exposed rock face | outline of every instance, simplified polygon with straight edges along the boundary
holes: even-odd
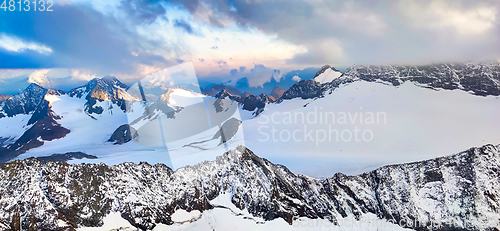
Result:
[[[308,80],[302,80],[296,83],[286,91],[284,93],[278,102],[280,102],[287,99],[299,98],[306,99],[319,97],[323,96],[323,94],[326,88],[325,86],[312,79]]]
[[[123,144],[128,142],[138,137],[138,134],[136,130],[127,124],[124,124],[117,128],[113,133],[108,142],[112,142],[115,144]]]
[[[0,137],[0,143],[2,146],[0,149],[0,165],[11,159],[16,157],[32,148],[35,148],[43,145],[45,141],[49,141],[62,138],[67,135],[70,131],[62,126],[57,122],[61,117],[57,115],[52,111],[50,103],[45,98],[46,95],[63,95],[65,92],[51,89],[48,90],[35,84],[30,84],[24,91],[17,95],[13,96],[3,104],[2,110],[0,110],[0,119],[3,112],[5,116],[14,116],[20,114],[31,114],[31,117],[26,125],[28,128],[21,137]],[[1,140],[11,140],[12,142],[5,143]]]
[[[252,95],[249,96],[244,98],[243,101],[243,108],[244,110],[253,111],[256,109],[263,109],[267,103],[271,102],[271,101],[267,95],[263,93],[262,94],[258,96]]]
[[[275,86],[271,92],[269,96],[272,97],[272,100],[275,101],[279,99],[284,94],[285,90],[277,87]]]
[[[49,156],[45,156],[37,157],[35,158],[45,163],[46,163],[50,161],[63,162],[65,162],[69,160],[78,159],[84,159],[82,158],[91,159],[97,159],[97,157],[95,156],[86,154],[82,152],[66,152],[68,153],[60,154],[53,154]]]
[[[221,90],[215,97],[219,99],[221,99],[228,98],[241,104],[243,110],[254,111],[257,109],[264,109],[266,104],[272,102],[273,102],[273,98],[270,97],[263,93],[261,95],[257,96],[250,94],[248,96],[242,97],[237,95],[233,95],[227,91],[225,90]]]
[[[51,141],[65,137],[70,131],[59,124],[56,120],[61,118],[53,112],[49,102],[44,99],[40,103],[34,112],[27,125],[32,125],[22,136],[13,143],[6,146],[4,150],[0,150],[2,155],[0,157],[0,165],[11,159],[29,150],[43,145],[45,141]]]
[[[46,163],[33,159],[11,162],[4,165],[0,171],[0,225],[1,229],[48,230],[73,230],[77,227],[102,225],[102,218],[113,211],[117,211],[132,224],[141,229],[152,229],[157,223],[172,224],[171,216],[176,209],[205,211],[212,208],[210,201],[225,192],[232,196],[231,201],[236,207],[247,210],[255,216],[270,220],[282,218],[290,223],[298,217],[323,218],[336,223],[339,217],[353,216],[358,219],[367,212],[397,222],[410,219],[419,223],[415,230],[431,230],[436,228],[427,226],[432,222],[441,225],[439,230],[498,230],[500,223],[500,159],[499,146],[487,145],[480,148],[474,148],[455,155],[419,162],[387,166],[358,176],[347,176],[339,173],[330,178],[318,179],[292,173],[286,167],[274,164],[253,154],[250,150],[242,147],[218,157],[215,161],[185,167],[174,171],[162,164],[157,165],[125,163],[114,166],[107,166],[103,164],[80,164],[70,165],[66,163],[50,162]]]
[[[13,96],[9,95],[0,94],[0,103],[1,103],[7,100]]]
[[[72,90],[68,93],[71,97],[75,97],[80,98],[84,97],[87,101],[85,105],[85,111],[89,114],[101,114],[109,108],[104,108],[96,104],[103,101],[108,100],[112,102],[110,106],[115,105],[125,112],[127,109],[127,105],[126,105],[128,101],[136,101],[137,99],[133,97],[126,92],[129,87],[118,80],[114,77],[110,76],[107,76],[100,79],[99,78],[95,78],[90,81],[84,86],[76,88]]]
[[[222,90],[214,96],[215,98],[220,99],[228,98],[232,100],[237,102],[242,103],[244,98],[248,97],[249,96],[243,97],[242,97],[238,95],[234,95],[227,91],[227,90],[224,89]],[[249,97],[251,95],[250,93]]]
[[[36,110],[37,107],[43,99],[47,91],[48,90],[36,84],[32,83],[25,90],[18,94],[13,96],[6,100],[2,103],[0,103],[0,118],[8,116],[8,118],[19,114],[28,114]]]

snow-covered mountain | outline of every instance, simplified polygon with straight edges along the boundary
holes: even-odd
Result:
[[[246,146],[271,161],[280,163],[299,173],[317,176],[328,176],[338,171],[353,174],[370,170],[383,165],[414,161],[438,157],[442,153],[454,153],[469,147],[498,142],[500,125],[500,99],[492,89],[499,88],[495,81],[499,78],[499,63],[467,63],[465,64],[445,64],[425,66],[362,66],[356,65],[347,69],[343,75],[323,84],[312,79],[298,82],[285,92],[277,103],[268,104],[260,115],[243,123]],[[451,89],[445,83],[452,80],[445,76],[455,76],[456,82],[460,80],[461,88]],[[493,95],[475,94],[478,92],[489,92]],[[364,131],[366,140],[361,139]],[[386,70],[406,70],[400,72]]]
[[[232,226],[240,227],[244,220],[249,220],[246,225],[257,228],[276,219],[285,221],[290,229],[298,219],[313,219],[330,222],[330,229],[343,228],[351,224],[340,223],[347,217],[362,223],[367,216],[373,217],[372,230],[381,229],[376,224],[387,223],[417,230],[494,230],[500,226],[500,203],[498,197],[500,193],[500,146],[486,145],[479,148],[473,148],[459,154],[413,163],[386,166],[357,176],[349,176],[339,173],[330,178],[319,179],[293,173],[284,166],[275,164],[261,158],[242,146],[219,157],[215,160],[181,168],[175,171],[162,164],[158,165],[125,163],[113,166],[102,164],[70,164],[58,162],[41,162],[35,158],[7,163],[0,169],[0,204],[3,209],[0,213],[0,225],[3,229],[72,230],[87,226],[102,226],[106,216],[117,213],[132,225],[143,230],[169,225],[179,229],[185,225],[208,222],[212,229],[217,229],[217,220],[223,217],[210,217],[214,210],[224,210],[241,219]]]
[[[220,141],[210,140],[221,130],[217,125],[208,123],[206,107],[213,115],[225,105],[236,105],[241,123],[233,145],[244,144],[264,157],[287,166],[296,172],[316,176],[327,176],[339,171],[355,174],[388,164],[412,161],[436,157],[444,153],[453,153],[468,147],[497,142],[500,138],[498,131],[500,122],[498,98],[494,96],[478,96],[465,90],[468,75],[459,74],[481,69],[487,79],[495,79],[497,67],[492,64],[437,65],[433,68],[406,67],[426,76],[443,73],[447,66],[452,67],[463,89],[441,89],[434,85],[424,85],[420,79],[439,79],[440,83],[445,83],[444,77],[422,77],[402,78],[403,74],[388,71],[383,74],[372,74],[368,77],[362,73],[380,73],[373,70],[407,70],[400,66],[396,67],[354,66],[348,69],[344,75],[334,78],[331,82],[321,83],[313,79],[299,82],[286,91],[277,103],[272,103],[272,97],[265,95],[235,96],[223,90],[213,98],[193,91],[177,88],[164,89],[162,95],[145,94],[149,104],[145,105],[140,94],[131,93],[131,89],[112,77],[96,79],[67,93],[31,85],[25,91],[0,105],[4,117],[0,119],[0,138],[2,162],[13,158],[46,157],[57,153],[82,152],[99,158],[95,159],[70,160],[70,162],[104,162],[108,164],[117,164],[125,161],[159,163],[165,162],[165,156],[174,158],[173,168],[195,164],[204,160],[211,160],[227,149]],[[312,114],[318,115],[348,113],[354,118],[378,111],[386,116],[383,124],[349,123],[342,124],[312,123],[294,120],[291,124],[285,120],[289,112],[293,116]],[[52,137],[27,131],[34,125],[30,121],[34,114],[35,106],[44,100],[48,102],[52,122],[63,131]],[[361,143],[356,141],[345,142],[340,139],[327,140],[304,138],[304,132],[328,132],[328,128],[340,133],[346,130],[353,133],[355,129],[373,132],[373,141]],[[142,147],[136,143],[149,140],[161,143],[158,123],[154,122],[158,115],[166,115],[163,128],[170,127],[166,141],[173,141],[168,146],[168,155],[160,148]],[[142,139],[136,134],[144,124],[150,124],[141,130],[158,130],[153,137]],[[337,73],[336,69],[326,65],[317,72],[317,77],[330,73]],[[195,130],[203,131],[194,137],[177,141],[174,137],[187,137],[188,133]],[[291,136],[296,129],[302,136],[302,141],[296,143]],[[189,130],[177,124],[191,123]],[[25,133],[28,138],[15,144]],[[398,81],[390,80],[393,73]],[[224,121],[218,121],[218,125],[222,126]],[[395,87],[392,82],[401,83]],[[409,153],[404,156],[397,153]]]
[[[48,89],[32,84],[24,91],[0,103],[0,163],[14,159],[0,169],[0,208],[0,229],[65,230],[105,224],[110,229],[121,228],[109,220],[142,229],[241,229],[248,230],[264,228],[286,230],[299,221],[335,224],[334,230],[352,218],[351,223],[372,225],[358,230],[378,230],[376,224],[393,225],[394,230],[409,228],[417,230],[493,230],[500,225],[499,204],[499,146],[488,145],[445,157],[441,155],[500,141],[500,108],[498,92],[499,65],[490,63],[469,63],[422,66],[351,66],[342,76],[331,65],[322,67],[314,79],[298,82],[282,94],[276,103],[274,96],[234,95],[222,88],[214,97],[190,90],[157,86],[158,79],[129,87],[113,77],[92,80],[87,84],[67,92]],[[344,137],[345,130],[351,134],[349,140]],[[235,222],[232,227],[220,220]],[[420,225],[408,227],[410,221]]]
[[[406,81],[411,81],[423,86],[432,88],[453,90],[458,89],[470,92],[476,95],[486,96],[487,95],[500,95],[500,64],[495,61],[490,62],[468,63],[444,64],[439,64],[419,66],[373,66],[355,65],[347,69],[343,76],[352,80],[381,81],[390,83],[396,87]]]
[[[47,93],[47,89],[44,88],[36,84],[32,83],[25,90],[14,96],[6,100],[1,104],[0,111],[0,118],[7,117],[12,117],[16,115],[23,114],[27,114],[31,113],[36,110],[37,107],[43,99],[44,95]]]
[[[474,94],[483,96],[492,95],[500,95],[500,64],[496,61],[489,62],[452,63],[440,64],[435,64],[416,66],[403,65],[381,66],[355,65],[351,66],[342,74],[331,66],[327,65],[323,66],[313,80],[303,80],[297,83],[284,93],[283,99],[290,99],[299,97],[304,99],[320,97],[324,96],[326,92],[330,92],[341,85],[357,81],[379,82],[398,86],[407,81],[415,83],[420,86],[435,89],[445,89],[449,90],[460,89]]]
[[[320,83],[326,83],[330,82],[339,77],[342,75],[342,72],[329,65],[324,65],[316,74],[313,79],[314,80]]]
[[[110,110],[114,104],[124,111],[126,111],[126,102],[138,101],[139,99],[133,97],[126,92],[129,87],[118,80],[114,77],[110,76],[106,76],[102,78],[95,78],[90,81],[84,86],[76,88],[72,90],[68,93],[69,96],[77,98],[83,98],[87,100],[85,104],[85,111],[89,114],[95,113],[96,114],[102,114],[106,110]],[[97,105],[96,106],[97,102],[110,101],[111,103],[108,108],[104,108],[101,106]]]
[[[33,84],[19,94],[0,104],[1,112],[3,116],[0,120],[0,164],[16,158],[23,159],[31,157],[50,158],[54,154],[77,153],[82,152],[81,159],[69,154],[68,161],[87,162],[104,162],[110,164],[116,164],[124,161],[160,163],[164,163],[176,168],[188,164],[195,164],[201,160],[214,158],[230,148],[234,148],[243,141],[238,111],[239,103],[228,99],[219,99],[203,95],[194,91],[177,88],[171,88],[163,90],[145,88],[147,103],[143,101],[141,95],[115,78],[107,76],[101,79],[93,79],[85,85],[66,92],[49,89]],[[237,121],[224,123],[234,115]],[[158,128],[160,122],[165,129],[161,132]],[[153,94],[153,91],[159,92],[163,94]],[[89,156],[96,157],[91,159],[85,158]]]
[[[48,90],[35,84],[30,84],[24,91],[12,97],[1,104],[0,119],[0,124],[2,128],[2,134],[0,134],[0,163],[3,163],[33,148],[39,147],[43,145],[45,141],[49,141],[62,138],[71,131],[61,126],[56,120],[61,119],[51,108],[50,102],[45,99],[48,97],[64,94],[63,92],[51,89]]]

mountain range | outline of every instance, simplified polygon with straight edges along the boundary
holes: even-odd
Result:
[[[376,66],[354,65],[342,73],[329,65],[323,66],[312,79],[299,81],[286,90],[275,87],[270,94],[251,95],[224,85],[219,85],[197,92],[188,89],[172,88],[158,95],[138,93],[114,77],[97,78],[67,92],[32,84],[20,93],[0,100],[0,176],[0,228],[8,230],[76,230],[82,227],[102,226],[115,213],[129,225],[143,230],[175,225],[180,228],[198,225],[212,229],[220,229],[217,219],[241,219],[236,222],[248,221],[251,228],[283,220],[279,227],[286,229],[301,219],[330,222],[338,227],[349,217],[361,223],[365,216],[414,230],[497,230],[500,225],[499,200],[500,145],[486,145],[489,140],[498,141],[493,133],[498,125],[495,121],[500,90],[500,66],[498,62],[439,64],[420,66]],[[279,119],[287,112],[307,114],[319,109],[352,110],[358,99],[375,99],[364,104],[369,110],[386,107],[404,132],[393,130],[387,125],[378,129],[392,132],[389,140],[393,147],[403,142],[406,151],[395,149],[402,156],[412,153],[413,146],[406,147],[402,137],[409,133],[420,134],[418,129],[429,125],[438,136],[429,141],[450,144],[457,140],[465,144],[481,142],[483,146],[448,156],[403,164],[388,165],[351,176],[339,173],[323,178],[294,173],[286,167],[257,156],[281,152],[286,156],[302,155],[314,160],[319,153],[335,155],[361,144],[350,146],[333,142],[315,146],[309,143],[257,142],[263,124],[284,130],[303,126],[299,124],[286,125]],[[171,133],[154,136],[172,140],[167,149],[140,146],[135,143],[148,141],[151,137],[144,136],[144,128],[156,129],[159,116],[166,118]],[[453,119],[464,117],[472,123],[458,123],[467,136],[465,143],[456,133],[446,137],[439,129],[457,127]],[[188,124],[190,119],[203,117],[207,113],[208,125],[196,124],[188,128],[174,127],[178,123]],[[437,99],[447,99],[457,96],[459,100],[432,105]],[[236,108],[242,109],[233,112],[240,117],[224,117],[223,113]],[[163,162],[166,155],[178,162],[177,167]],[[422,119],[427,116],[439,118],[435,124]],[[442,111],[454,111],[458,107],[463,107],[452,117]],[[308,124],[317,130],[327,127],[323,124]],[[442,150],[433,143],[428,142],[432,150]],[[217,211],[229,212],[229,217],[221,216]],[[408,226],[410,220],[419,226]],[[416,144],[423,140],[409,139]],[[410,123],[420,123],[416,128]],[[469,105],[479,106],[470,110]],[[191,135],[190,130],[200,131]],[[426,137],[432,135],[423,130]],[[179,141],[172,138],[183,136]],[[439,152],[441,156],[450,152]]]

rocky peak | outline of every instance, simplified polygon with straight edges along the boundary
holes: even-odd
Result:
[[[272,90],[269,96],[273,97],[274,101],[278,100],[283,95],[285,91],[285,90],[275,86]]]
[[[56,121],[62,118],[53,112],[49,101],[42,99],[35,109],[34,109],[31,117],[27,124],[27,125],[31,125],[27,131],[13,143],[10,144],[5,147],[0,158],[0,165],[11,159],[29,150],[43,145],[45,141],[49,141],[62,138],[68,134],[70,130],[63,127]]]
[[[108,100],[117,99],[116,97],[125,92],[128,88],[128,86],[122,83],[114,77],[110,76],[106,76],[102,78],[95,78],[91,80],[85,85],[81,87],[76,88],[70,91],[70,96],[75,96],[81,98],[86,92],[94,98],[104,100]]]
[[[94,113],[99,114],[103,113],[105,109],[100,106],[96,105],[98,101],[99,102],[108,100],[119,107],[121,110],[126,111],[126,101],[137,101],[138,99],[134,97],[127,93],[128,86],[122,83],[114,77],[108,76],[101,78],[95,78],[91,80],[85,85],[74,89],[69,92],[70,97],[84,98],[88,101],[85,104],[85,110],[89,115]]]
[[[30,85],[22,92],[24,93],[28,93],[29,95],[29,93],[33,94],[39,92],[43,92],[47,91],[47,89],[35,83],[30,83]]]
[[[32,82],[27,88],[18,94],[13,96],[6,100],[5,100],[0,109],[0,118],[7,116],[11,117],[18,114],[28,114],[34,111],[43,99],[46,93],[47,93],[47,89],[40,86]]]
[[[10,95],[0,94],[0,104],[6,100],[7,100],[13,96]]]
[[[219,99],[223,99],[227,97],[235,97],[225,89],[222,89],[220,92],[215,95],[215,98]]]
[[[159,100],[166,104],[170,104],[170,98],[171,94],[175,91],[173,90],[175,89],[169,88],[166,93],[165,93],[161,95]]]
[[[313,79],[308,79],[310,80],[302,80],[298,82],[291,86],[288,90],[284,92],[281,98],[278,102],[282,102],[284,100],[288,99],[299,98],[306,99],[319,97],[323,96],[323,94],[325,90],[325,86],[322,84],[318,82]]]
[[[340,72],[340,71],[330,65],[326,64],[327,65],[322,66],[319,71],[315,74],[314,78],[318,77],[320,75],[329,69],[330,69],[336,72]]]
[[[48,89],[46,95],[52,95],[59,96],[67,94],[64,91],[60,90],[52,89]]]

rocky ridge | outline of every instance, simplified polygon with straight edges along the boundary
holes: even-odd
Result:
[[[492,62],[477,62],[463,63],[435,64],[415,66],[405,65],[388,65],[384,66],[364,65],[354,65],[350,67],[339,77],[330,82],[321,84],[310,80],[302,80],[295,84],[283,94],[282,98],[278,102],[288,99],[297,98],[308,99],[321,97],[339,87],[340,85],[360,81],[376,82],[398,86],[407,81],[412,82],[420,86],[432,89],[439,89],[452,90],[457,89],[466,91],[476,95],[484,96],[493,95],[495,96],[500,95],[500,63],[494,61]],[[324,68],[323,68],[315,75],[318,76]]]
[[[42,230],[73,230],[78,227],[102,225],[102,219],[111,212],[116,211],[138,229],[152,229],[157,223],[172,224],[171,216],[177,209],[206,211],[215,207],[209,202],[222,193],[231,194],[231,202],[239,209],[245,209],[254,216],[269,220],[281,218],[291,224],[293,220],[302,217],[327,219],[337,225],[338,218],[350,216],[360,220],[363,214],[371,213],[400,225],[402,220],[411,220],[419,224],[412,229],[419,230],[436,230],[431,224],[439,224],[439,230],[498,230],[500,223],[500,146],[486,145],[479,148],[473,148],[458,154],[419,162],[386,166],[357,176],[349,176],[339,173],[330,178],[318,179],[292,173],[286,167],[272,163],[257,156],[242,146],[219,157],[215,160],[181,168],[175,171],[162,164],[157,165],[125,163],[113,166],[101,164],[71,164],[50,161],[45,164],[37,159],[18,160],[5,164],[0,171],[0,206],[4,208],[0,215],[0,228],[5,229]]]

